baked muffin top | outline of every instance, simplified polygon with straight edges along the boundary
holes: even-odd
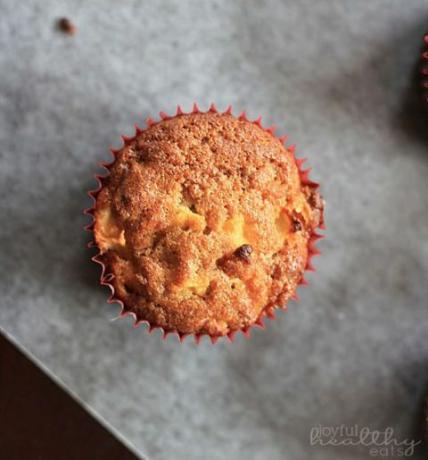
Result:
[[[126,310],[134,312],[138,319],[171,331],[219,336],[245,328],[257,321],[261,314],[283,305],[293,295],[302,276],[308,259],[308,242],[312,232],[321,222],[323,202],[313,186],[302,185],[293,154],[284,147],[281,142],[256,124],[229,115],[210,113],[185,114],[161,121],[140,133],[119,151],[96,199],[94,214],[94,229],[95,241],[100,250],[99,260],[105,264],[107,274],[112,274],[115,297],[123,302]]]

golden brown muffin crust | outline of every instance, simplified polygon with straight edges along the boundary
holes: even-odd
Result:
[[[284,304],[294,294],[307,262],[309,237],[322,219],[323,202],[313,187],[302,186],[293,155],[276,139],[257,125],[226,114],[199,113],[179,116],[158,123],[145,130],[119,152],[96,200],[94,234],[107,273],[112,273],[116,297],[124,302],[126,310],[134,311],[139,320],[147,320],[151,325],[186,333],[207,333],[214,336],[221,335],[246,327],[257,321],[262,312]]]

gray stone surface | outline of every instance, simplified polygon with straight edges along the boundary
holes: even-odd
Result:
[[[84,401],[149,458],[297,460],[370,458],[367,447],[310,447],[309,436],[312,426],[348,424],[380,429],[393,426],[397,438],[416,437],[422,397],[428,386],[428,244],[428,181],[427,120],[418,115],[410,84],[419,54],[422,34],[428,27],[428,4],[425,0],[221,1],[27,1],[0,0],[0,133],[1,299],[0,324]],[[231,102],[237,111],[246,108],[251,116],[263,115],[267,124],[274,123],[298,145],[298,153],[307,156],[327,200],[327,238],[319,245],[325,254],[316,261],[317,273],[309,276],[311,286],[301,290],[301,299],[263,331],[257,330],[249,341],[240,336],[235,343],[177,344],[173,336],[163,343],[158,336],[130,328],[130,320],[113,321],[118,307],[106,305],[107,290],[97,286],[98,268],[89,262],[82,210],[90,203],[84,193],[92,187],[96,161],[107,160],[109,144],[119,145],[119,134],[131,134],[133,124],[161,110],[172,111],[178,102],[188,109],[195,99],[204,109],[213,100],[223,109]],[[60,16],[69,16],[78,26],[78,34],[72,38],[55,31],[54,22]]]

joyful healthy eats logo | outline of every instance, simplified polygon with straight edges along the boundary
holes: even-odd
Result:
[[[328,426],[318,425],[311,428],[310,435],[310,445],[313,446],[366,446],[371,456],[388,457],[411,457],[415,452],[415,447],[421,444],[422,440],[402,439],[397,439],[394,435],[394,431],[392,427],[387,427],[384,431],[372,430],[367,427],[361,427],[358,425],[348,426],[343,424],[336,426]]]

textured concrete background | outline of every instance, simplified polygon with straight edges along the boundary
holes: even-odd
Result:
[[[0,0],[0,175],[1,299],[0,324],[150,459],[184,458],[286,460],[369,459],[367,447],[322,447],[309,445],[309,432],[314,425],[360,424],[377,430],[392,426],[397,438],[416,437],[421,401],[428,386],[428,244],[428,181],[427,120],[418,114],[410,83],[420,51],[421,38],[428,25],[428,2],[423,0],[223,1],[26,1]],[[132,125],[161,110],[172,111],[178,102],[189,110],[194,99],[205,109],[212,100],[224,109],[229,103],[280,127],[298,147],[298,155],[307,156],[327,201],[327,238],[319,245],[325,254],[316,260],[317,273],[309,276],[311,286],[301,290],[301,299],[248,341],[240,336],[235,343],[178,345],[172,336],[166,342],[130,327],[130,320],[113,321],[118,307],[106,305],[107,290],[97,286],[98,268],[89,262],[82,210],[89,204],[85,191],[94,186],[95,162],[108,159],[108,145],[119,145],[119,134],[132,134]],[[64,36],[53,27],[58,16],[69,16],[79,28],[76,37]]]

